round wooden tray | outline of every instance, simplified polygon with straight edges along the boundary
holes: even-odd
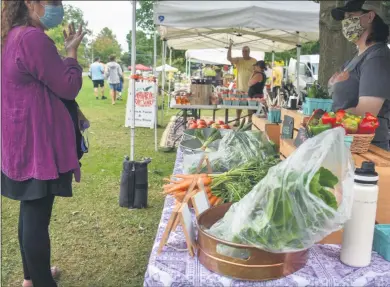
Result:
[[[277,279],[292,274],[305,266],[308,258],[308,250],[291,253],[272,253],[250,246],[228,242],[217,238],[209,234],[205,231],[225,215],[232,204],[228,203],[210,208],[198,217],[198,258],[201,264],[210,270],[221,275],[242,280],[261,281],[266,280]],[[245,259],[225,256],[217,252],[217,245],[222,245],[231,247],[244,252],[249,256]]]

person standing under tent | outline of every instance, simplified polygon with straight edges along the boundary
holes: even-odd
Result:
[[[275,63],[274,64],[272,71],[272,72],[273,89],[272,90],[274,97],[277,97],[282,84],[282,76],[283,72],[282,68]]]
[[[254,69],[254,70],[250,79],[248,83],[249,88],[248,91],[248,97],[252,99],[258,99],[263,104],[265,104],[264,94],[264,90],[267,78],[265,71],[267,71],[267,68],[264,61],[263,62],[262,60],[257,62],[253,65]],[[252,122],[252,115],[253,115],[255,111],[251,110],[248,111],[249,117],[248,122]]]
[[[99,98],[99,94],[101,94],[101,99],[107,99],[104,95],[104,68],[102,64],[100,63],[100,59],[95,57],[94,61],[91,65],[89,70],[89,74],[93,82],[94,91],[96,99],[98,100]]]
[[[242,57],[234,58],[233,59],[231,51],[233,43],[231,39],[227,54],[227,60],[231,62],[232,64],[236,66],[237,72],[237,79],[236,86],[237,90],[244,91],[248,91],[248,83],[250,79],[253,72],[253,66],[258,61],[250,56],[250,49],[247,45],[242,48]],[[238,126],[242,112],[242,109],[236,109],[236,116],[237,118],[234,126]]]
[[[20,201],[19,222],[19,242],[24,275],[23,287],[57,287],[55,280],[59,274],[59,268],[50,268],[51,254],[49,228],[53,206],[56,197],[71,197],[73,176],[80,182],[80,169],[75,125],[80,124],[73,120],[71,112],[63,101],[74,102],[82,86],[82,69],[77,60],[77,50],[85,35],[81,26],[76,30],[73,24],[63,31],[66,57],[61,58],[53,41],[44,31],[60,26],[64,17],[64,9],[61,1],[3,1],[1,15],[2,81],[1,108],[1,192],[3,196]]]
[[[110,86],[110,90],[112,101],[112,105],[115,105],[116,99],[116,94],[120,84],[120,80],[123,76],[123,73],[120,65],[115,61],[117,56],[113,55],[108,59],[111,61],[106,64],[106,68],[105,75],[107,79]]]
[[[379,126],[376,130],[372,144],[389,151],[390,95],[390,50],[387,44],[389,37],[389,33],[390,15],[382,5],[382,1],[350,1],[345,4],[345,6],[336,8],[332,10],[332,15],[335,20],[342,22],[342,29],[344,37],[357,46],[357,55],[350,61],[344,64],[339,71],[332,76],[328,82],[330,95],[332,95],[334,112],[341,109],[356,115],[363,116],[368,112],[377,117],[379,121]]]

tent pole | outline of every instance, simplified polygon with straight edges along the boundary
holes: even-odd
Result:
[[[186,67],[185,74],[188,75],[188,70],[187,72],[188,68],[188,61],[186,57]]]
[[[275,52],[274,50],[275,42],[273,41],[272,59],[271,70],[272,71],[271,76],[271,93],[273,90],[274,85],[273,80],[273,73],[275,58]]]
[[[298,31],[297,32],[297,46],[296,44],[297,50],[297,68],[296,72],[297,82],[297,88],[298,100],[300,97],[300,88],[299,83],[300,61],[301,46],[300,41],[300,35]]]
[[[155,146],[155,150],[157,153],[158,149],[158,132],[157,128],[158,116],[158,102],[157,81],[154,86],[155,109],[154,124],[154,128]],[[154,28],[154,48],[153,67],[153,74],[155,79],[157,79],[157,73],[156,69],[157,61],[157,40],[156,31]]]
[[[131,121],[131,125],[130,148],[130,157],[131,161],[134,161],[134,153],[135,145],[134,143],[135,139],[135,99],[136,87],[136,83],[134,79],[131,79],[131,110],[132,114]],[[131,58],[132,70],[132,74],[135,74],[136,58],[136,5],[137,1],[133,0],[132,3],[132,33]]]
[[[168,107],[166,110],[167,114],[168,113],[168,109],[170,107],[171,99],[171,80],[172,79],[168,78],[168,92],[169,94],[168,99],[169,97],[168,103]],[[170,64],[168,65],[172,66],[172,48],[169,48],[169,57],[170,57],[169,62]]]
[[[162,97],[161,114],[161,125],[163,125],[163,119],[164,113],[163,115],[164,110],[165,94],[165,59],[166,53],[165,49],[166,41],[167,40],[163,39],[162,44],[162,84],[161,82],[162,87],[161,92],[162,90]]]

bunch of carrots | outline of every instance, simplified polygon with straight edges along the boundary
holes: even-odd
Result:
[[[178,202],[182,202],[187,193],[187,192],[191,185],[194,181],[198,181],[195,185],[193,190],[201,191],[201,187],[200,181],[203,185],[205,191],[207,195],[211,206],[219,205],[223,200],[214,195],[211,190],[210,186],[212,182],[212,178],[205,174],[199,174],[183,175],[179,174],[172,176],[179,180],[174,180],[166,178],[164,181],[169,182],[163,186],[164,189],[163,194],[173,196]]]

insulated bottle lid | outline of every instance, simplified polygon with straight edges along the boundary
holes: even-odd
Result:
[[[370,161],[364,161],[362,164],[361,168],[356,168],[355,173],[355,180],[353,180],[357,183],[368,184],[377,184],[379,178],[378,174],[375,170],[375,163],[374,163]]]

